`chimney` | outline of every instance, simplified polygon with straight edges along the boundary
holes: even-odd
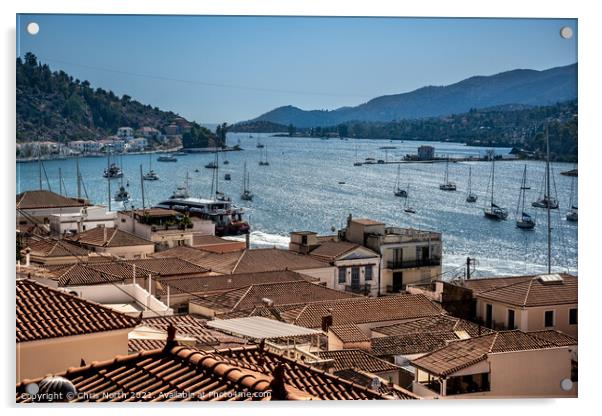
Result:
[[[102,227],[103,229],[103,244],[107,242],[107,229],[106,227]]]
[[[167,336],[166,343],[164,347],[163,351],[167,352],[177,345],[177,341],[175,341],[176,333],[176,328],[173,324],[169,324],[168,328],[167,329]]]
[[[245,245],[246,249],[249,249],[250,247],[250,234],[247,232],[245,235]]]
[[[327,314],[323,316],[322,317],[322,329],[324,332],[328,332],[329,327],[333,325],[333,317],[330,309]]]
[[[350,213],[347,218],[347,227],[351,227],[350,226],[352,219],[352,214]]]
[[[286,400],[288,395],[285,384],[284,379],[284,367],[282,363],[279,363],[274,369],[272,373],[273,378],[270,384],[271,390],[271,400]]]

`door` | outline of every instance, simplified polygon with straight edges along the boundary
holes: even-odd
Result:
[[[493,313],[492,310],[492,305],[490,304],[486,304],[485,324],[486,327],[491,328],[492,328],[492,317]]]
[[[360,271],[359,266],[353,266],[351,272],[351,286],[353,290],[358,290],[360,286]]]
[[[394,292],[398,292],[402,290],[403,288],[403,273],[401,272],[393,272],[393,280],[392,291]]]

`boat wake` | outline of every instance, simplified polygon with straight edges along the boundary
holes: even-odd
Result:
[[[250,242],[251,248],[269,248],[274,247],[284,249],[288,249],[290,238],[286,236],[275,234],[271,234],[260,231],[252,231],[250,235]],[[245,236],[237,236],[233,237],[224,237],[231,240],[240,241],[245,241]]]

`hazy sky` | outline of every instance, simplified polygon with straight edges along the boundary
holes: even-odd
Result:
[[[117,95],[127,94],[143,103],[174,111],[189,119],[204,123],[241,121],[255,117],[278,106],[291,104],[304,109],[331,109],[359,104],[380,95],[407,92],[426,85],[446,85],[474,75],[489,75],[516,68],[545,69],[577,62],[577,20],[349,18],[147,16],[45,15],[19,15],[18,20],[17,53],[22,56],[30,50],[54,70],[62,69],[77,78],[89,80],[93,86],[113,90]],[[565,25],[573,28],[574,38],[567,40],[558,35],[560,28]],[[34,37],[24,30],[30,21],[38,22],[41,30]]]

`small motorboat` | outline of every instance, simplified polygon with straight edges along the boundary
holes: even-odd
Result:
[[[129,200],[130,195],[129,194],[123,185],[122,184],[114,197],[114,200],[120,202]]]
[[[161,156],[157,158],[157,161],[162,162],[177,162],[178,159],[172,155],[168,155],[170,156]]]
[[[228,173],[227,172],[224,176],[224,180],[229,181],[231,180],[231,175]]]

